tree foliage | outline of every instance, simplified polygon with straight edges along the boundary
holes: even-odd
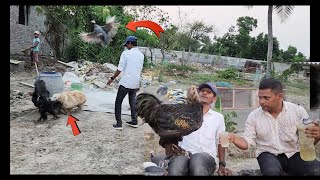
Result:
[[[253,37],[249,34],[257,27],[257,20],[252,17],[238,17],[236,26],[232,25],[226,33],[220,37],[211,38],[210,33],[214,33],[215,29],[213,25],[208,25],[202,21],[196,21],[179,25],[184,29],[179,29],[177,25],[172,24],[170,18],[167,13],[155,6],[64,6],[51,5],[47,6],[37,6],[38,12],[43,14],[47,17],[45,23],[47,31],[42,33],[47,41],[54,53],[56,60],[75,61],[82,59],[90,61],[103,63],[109,62],[117,65],[120,55],[125,47],[121,46],[128,35],[134,35],[138,37],[138,45],[148,47],[151,54],[153,48],[160,48],[162,55],[162,61],[165,61],[165,52],[170,52],[170,50],[175,50],[193,52],[198,52],[226,56],[239,57],[253,59],[266,60],[268,47],[268,38],[267,34],[260,33],[257,37]],[[107,47],[103,48],[98,45],[86,43],[80,40],[79,35],[82,32],[90,32],[94,29],[91,20],[95,20],[99,24],[104,24],[107,16],[116,16],[116,20],[120,25],[117,33],[113,40]],[[284,62],[299,62],[303,61],[307,58],[293,46],[289,46],[287,50],[283,50],[279,48],[279,43],[276,37],[273,37],[273,61]],[[153,21],[159,23],[165,32],[160,34],[160,40],[150,29],[144,28],[138,28],[136,32],[128,30],[125,26],[132,20],[143,20],[148,19]],[[149,61],[153,62],[152,57]]]

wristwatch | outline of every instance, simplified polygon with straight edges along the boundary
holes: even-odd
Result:
[[[220,161],[219,163],[219,167],[221,165],[224,167],[226,167],[226,162],[224,161]]]
[[[112,76],[109,78],[112,80],[116,79]]]

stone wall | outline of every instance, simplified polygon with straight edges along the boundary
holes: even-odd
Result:
[[[27,20],[25,24],[19,24],[19,6],[17,5],[11,5],[10,8],[10,53],[11,55],[16,54],[24,54],[20,51],[26,48],[30,45],[32,44],[33,37],[34,39],[33,33],[35,30],[39,30],[41,32],[40,36],[39,37],[42,42],[41,44],[41,48],[40,55],[49,55],[50,51],[50,47],[49,46],[44,39],[42,32],[43,33],[45,33],[45,27],[44,23],[45,19],[45,16],[37,13],[36,11],[36,7],[34,6],[25,6],[25,9],[29,9],[26,20]]]
[[[200,53],[190,53],[189,58],[188,56],[188,52],[178,51],[172,51],[168,52],[165,52],[165,59],[171,62],[176,62],[182,59],[189,59],[189,62],[197,62],[206,65],[214,65],[221,68],[229,67],[231,66],[237,68],[243,68],[246,62],[246,61],[250,61],[260,63],[266,63],[266,61],[250,59],[232,57],[222,56],[213,55]],[[282,72],[287,69],[290,68],[291,64],[289,63],[283,63],[273,62],[275,69],[276,72]],[[152,49],[153,53],[152,54],[154,62],[158,62],[162,59],[162,55],[160,49],[156,48]],[[151,55],[150,50],[146,47],[139,47],[140,51],[142,52],[150,59]]]

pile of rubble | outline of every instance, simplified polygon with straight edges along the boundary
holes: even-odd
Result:
[[[66,70],[66,72],[70,72],[74,74],[73,77],[74,82],[81,83],[84,85],[89,85],[89,87],[95,86],[95,87],[103,89],[113,89],[117,87],[119,80],[120,77],[116,78],[116,80],[109,86],[107,86],[107,82],[109,79],[109,77],[113,76],[115,71],[116,71],[117,67],[111,64],[107,63],[103,64],[90,62],[91,61],[83,61],[77,62],[73,61],[68,63],[63,63],[69,67]],[[64,74],[70,76],[70,73]],[[68,77],[64,77],[65,80]]]
[[[174,89],[170,91],[169,91],[167,95],[168,100],[170,103],[177,104],[183,104],[187,102],[186,99],[187,101],[187,91],[183,91],[182,89]]]
[[[101,63],[95,63],[88,61],[81,61],[77,62],[73,61],[68,63],[62,63],[68,67],[65,72],[70,72],[75,74],[72,76],[76,76],[76,82],[81,83],[85,85],[89,85],[89,87],[95,86],[95,87],[107,90],[114,90],[117,88],[119,81],[121,77],[121,74],[116,78],[110,86],[106,85],[109,79],[109,77],[113,76],[116,70],[117,70],[117,66],[114,65],[109,63],[99,64]],[[141,81],[141,87],[146,87],[150,85],[152,80],[150,76],[140,75],[142,76]]]
[[[69,84],[64,88],[67,90],[71,88],[71,83],[80,83],[82,87],[85,87],[91,89],[96,88],[105,90],[109,91],[110,90],[114,91],[117,89],[119,81],[121,78],[121,74],[113,81],[111,85],[106,85],[110,77],[113,76],[118,67],[114,65],[109,63],[100,64],[102,63],[94,63],[89,61],[81,60],[77,61],[73,61],[66,63],[61,61],[57,61],[56,64],[49,60],[42,61],[42,65],[37,68],[41,72],[60,72],[63,76],[64,83]],[[31,64],[25,61],[15,60],[12,59],[10,65],[11,63],[10,69],[10,73],[19,72],[24,72],[27,64],[29,69],[35,69],[34,65]],[[147,74],[146,76],[142,75],[141,80],[141,87],[146,87],[150,85],[153,79]],[[66,83],[66,81],[70,81],[70,83]]]

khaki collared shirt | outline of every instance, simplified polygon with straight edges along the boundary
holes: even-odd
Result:
[[[256,154],[256,158],[263,152],[269,152],[275,155],[285,153],[288,158],[289,158],[297,152],[299,152],[299,146],[297,130],[296,124],[304,118],[309,118],[307,111],[303,107],[289,102],[283,101],[283,107],[280,113],[277,118],[274,118],[269,112],[265,111],[260,107],[256,109],[250,113],[245,124],[245,130],[242,136],[248,143],[250,147],[250,145],[257,147]]]

